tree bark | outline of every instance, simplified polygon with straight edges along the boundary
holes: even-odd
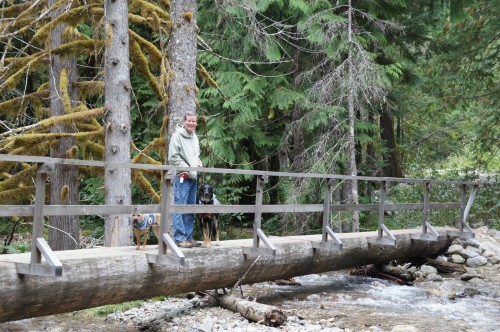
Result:
[[[232,287],[236,284],[246,284],[338,270],[382,262],[435,255],[443,252],[450,246],[451,238],[445,235],[453,228],[435,228],[440,235],[438,241],[413,241],[409,234],[421,234],[421,228],[409,230],[396,230],[392,232],[397,242],[396,246],[381,246],[367,244],[366,237],[377,237],[377,232],[344,233],[338,235],[343,243],[343,250],[313,250],[310,241],[321,241],[321,235],[275,238],[271,239],[277,248],[276,257],[259,259],[243,255],[241,248],[252,246],[253,239],[222,241],[221,246],[208,250],[200,248],[183,249],[186,259],[186,266],[180,267],[150,264],[144,252],[135,250],[135,246],[114,248],[100,248],[80,250],[64,251],[56,253],[63,266],[62,276],[57,278],[26,275],[20,276],[16,269],[16,262],[29,262],[31,253],[4,255],[0,255],[0,318],[0,322],[65,312],[153,297]],[[157,245],[146,248],[149,253],[157,252]]]
[[[416,276],[410,271],[400,266],[393,266],[389,264],[383,264],[378,267],[378,268],[382,273],[387,275],[392,276],[401,280],[406,284],[409,284],[416,279]]]
[[[297,172],[302,172],[307,167],[307,163],[305,159],[305,139],[304,128],[302,124],[302,120],[304,116],[304,111],[299,103],[295,103],[293,106],[292,115],[292,125],[293,123],[291,140],[288,144],[292,146],[287,150],[291,151],[290,160],[291,158],[291,170]],[[301,52],[298,48],[294,50],[293,58],[295,69],[293,73],[293,84],[294,88],[299,88],[299,76],[302,70],[302,67],[300,61]],[[307,215],[302,213],[298,213],[294,215],[295,223],[298,225],[295,229],[303,229],[307,224]],[[297,178],[292,182],[295,187],[295,192],[299,194],[302,192],[302,181],[305,179]],[[293,28],[292,32],[296,34],[296,28]]]
[[[287,318],[283,311],[273,306],[263,304],[253,301],[246,300],[238,297],[226,294],[215,294],[215,298],[219,306],[228,310],[239,313],[244,317],[250,321],[273,327],[277,327],[283,325],[287,320]]]
[[[353,72],[352,55],[352,9],[353,11],[351,0],[349,0],[348,19],[348,36],[349,42],[348,63],[348,78],[349,82],[348,101],[348,112],[349,132],[348,139],[349,161],[349,172],[351,176],[357,176],[356,154],[355,131],[355,118],[356,120],[354,105],[355,92]],[[350,204],[358,204],[358,184],[356,179],[350,181],[351,183],[351,191]],[[352,232],[359,232],[360,223],[359,218],[359,211],[353,211],[352,216]]]
[[[72,107],[76,106],[78,95],[73,83],[77,81],[77,72],[76,59],[74,55],[64,56],[50,54],[50,116],[57,116],[65,114],[64,101]],[[79,204],[78,167],[67,165],[54,165],[54,171],[50,177],[50,201],[52,205]],[[49,244],[53,250],[67,250],[79,248],[80,227],[79,216],[51,216],[50,221],[51,227],[48,232]],[[76,145],[76,138],[64,137],[50,150],[50,156],[54,158],[69,158],[73,157],[68,153],[71,148]],[[54,49],[66,42],[63,38],[63,32],[68,26],[64,22],[54,27],[51,33],[50,42],[50,49]],[[51,127],[51,133],[68,133],[75,132],[76,128],[72,125],[61,124]],[[62,13],[65,6],[60,6],[50,15],[53,21]],[[61,74],[65,70],[66,76],[61,87]],[[57,1],[49,0],[49,8]],[[69,100],[62,99],[69,98]]]
[[[384,160],[386,164],[384,168],[384,176],[389,177],[404,177],[401,168],[401,160],[397,147],[394,128],[394,118],[392,113],[389,109],[381,110],[380,118],[380,122],[381,136],[382,140],[385,144],[387,149],[389,152],[384,156]]]
[[[106,162],[130,162],[130,145],[131,141],[130,122],[130,92],[131,88],[129,66],[128,6],[128,0],[105,0],[105,28],[106,40],[109,40],[109,45],[106,45],[104,70],[105,88],[105,104],[108,110],[105,119],[105,136]],[[105,203],[111,205],[118,205],[131,204],[131,169],[107,165],[105,169]],[[105,246],[127,246],[132,244],[132,233],[129,228],[127,219],[125,215],[109,215],[105,222]]]
[[[168,57],[171,69],[173,73],[173,77],[169,85],[168,114],[167,114],[169,121],[167,134],[164,136],[168,138],[166,150],[168,155],[168,142],[177,125],[183,123],[183,115],[188,111],[196,112],[196,67],[197,45],[197,28],[196,24],[197,16],[197,0],[172,0],[170,3],[170,15],[172,22],[172,30],[169,37],[168,50]]]
[[[405,269],[400,267],[396,267],[385,264],[380,264],[376,265],[372,264],[367,266],[357,267],[351,270],[350,274],[353,275],[368,276],[383,279],[390,280],[399,284],[406,285],[412,285],[412,283],[416,278],[411,272]]]
[[[430,258],[426,258],[426,263],[436,268],[439,272],[446,273],[452,273],[456,272],[460,273],[464,273],[467,271],[466,270],[463,264],[459,264],[451,262],[447,262],[439,261]]]

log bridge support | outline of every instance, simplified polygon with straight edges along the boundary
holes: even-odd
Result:
[[[30,262],[30,253],[6,255],[0,257],[0,322],[74,311],[83,309],[164,295],[174,295],[186,292],[231,287],[243,277],[242,284],[253,283],[337,270],[398,259],[435,255],[447,249],[453,239],[447,233],[455,229],[437,228],[437,241],[416,241],[411,239],[411,234],[418,234],[419,229],[392,231],[397,243],[393,246],[380,245],[368,243],[367,238],[376,236],[377,232],[348,233],[336,235],[343,245],[341,250],[332,250],[313,247],[313,243],[321,242],[322,234],[296,237],[270,237],[276,249],[276,256],[248,257],[242,254],[242,247],[252,248],[253,239],[222,241],[221,247],[181,249],[185,259],[184,266],[152,264],[147,257],[158,249],[153,245],[147,247],[146,253],[127,247],[100,248],[56,252],[62,263],[63,274],[59,277],[24,274],[19,273],[16,266],[19,262]]]

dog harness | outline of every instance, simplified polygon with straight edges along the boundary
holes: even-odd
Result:
[[[133,222],[133,224],[132,226],[136,229],[144,231],[145,230],[149,227],[151,227],[154,222],[155,224],[155,218],[154,214],[144,214],[142,223]],[[130,222],[130,216],[129,218],[129,224]]]
[[[199,202],[199,205],[220,205],[220,203],[216,197],[215,194],[213,194],[212,199],[208,201],[202,201],[200,198]],[[214,213],[202,213],[198,214],[198,216],[200,219],[211,218]]]

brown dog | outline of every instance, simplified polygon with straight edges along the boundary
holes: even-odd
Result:
[[[220,244],[220,235],[221,231],[220,226],[219,214],[215,213],[202,213],[198,214],[198,218],[201,228],[203,232],[203,247],[208,249],[211,245],[211,239],[213,235],[216,241],[216,245],[219,246]],[[220,205],[220,203],[215,196],[214,191],[212,186],[207,184],[200,185],[198,196],[199,196],[199,205]]]
[[[129,224],[130,222],[135,233],[137,245],[136,250],[140,250],[140,245],[141,243],[140,238],[141,232],[143,235],[143,250],[145,250],[148,237],[148,232],[151,227],[153,231],[159,242],[161,239],[159,235],[160,225],[160,214],[133,214],[129,216]]]

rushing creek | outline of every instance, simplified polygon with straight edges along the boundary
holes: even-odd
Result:
[[[394,325],[409,325],[417,327],[421,331],[432,332],[455,331],[465,331],[469,329],[475,331],[500,331],[500,289],[491,289],[487,286],[480,287],[472,286],[481,291],[481,295],[470,297],[458,297],[451,299],[446,295],[461,294],[465,288],[471,287],[463,282],[454,278],[445,278],[442,283],[430,282],[419,283],[414,286],[404,286],[385,281],[368,278],[331,273],[323,275],[310,275],[296,279],[304,286],[297,290],[287,289],[276,290],[287,300],[274,303],[283,309],[291,309],[300,311],[301,316],[312,321],[317,321],[334,317],[353,331],[360,331],[364,327],[377,326],[383,331],[390,331]],[[262,298],[269,303],[275,302],[272,298]]]
[[[244,295],[257,298],[259,302],[274,305],[285,311],[288,316],[296,316],[305,322],[304,331],[309,331],[307,324],[316,323],[322,320],[333,320],[339,323],[339,329],[334,331],[369,331],[373,332],[390,331],[397,325],[406,325],[413,328],[404,331],[444,332],[442,331],[495,332],[500,331],[500,291],[498,283],[486,283],[470,285],[453,276],[444,276],[443,282],[426,282],[418,283],[413,286],[403,286],[384,280],[348,275],[346,271],[338,271],[325,274],[304,276],[295,279],[302,286],[279,286],[272,282],[249,285],[242,288]],[[145,330],[107,321],[102,317],[95,318],[74,313],[36,318],[0,324],[0,331],[134,331]],[[478,291],[474,296],[464,295],[464,290],[472,288]],[[223,331],[239,330],[228,325],[225,329],[217,328],[212,331]],[[206,331],[194,327],[183,331]],[[260,327],[256,324],[252,331],[259,331]],[[278,328],[274,331],[288,331]]]

